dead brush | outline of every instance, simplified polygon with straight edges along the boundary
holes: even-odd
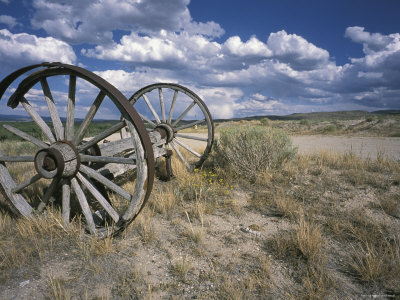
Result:
[[[27,219],[20,218],[14,219],[8,219],[13,221],[3,223],[4,231],[0,231],[1,242],[0,259],[0,267],[6,269],[14,267],[20,268],[31,262],[34,257],[44,261],[47,253],[52,252],[59,248],[60,246],[75,240],[79,240],[80,230],[74,223],[68,230],[63,227],[61,213],[50,208],[44,214]]]
[[[48,291],[48,296],[50,299],[61,300],[67,300],[72,298],[72,296],[68,289],[66,289],[65,285],[65,281],[64,279],[55,277],[55,276],[50,274],[47,279]]]
[[[273,191],[263,192],[255,192],[249,202],[253,206],[259,210],[266,211],[272,213],[273,215],[285,217],[294,220],[298,217],[299,213],[302,209],[302,205],[298,202],[285,193],[285,191],[281,188]]]
[[[190,219],[189,215],[187,211],[185,211],[186,216],[190,226],[189,229],[187,227],[185,231],[185,235],[189,237],[191,240],[197,244],[202,240],[204,235],[203,220],[202,215],[200,220],[201,222],[201,228],[198,229],[193,227],[193,225]]]
[[[174,193],[173,186],[169,184],[163,184],[161,185],[156,185],[153,189],[151,196],[149,199],[149,205],[151,209],[163,215],[168,214],[175,208],[176,208],[177,202]]]
[[[223,178],[219,177],[215,172],[201,169],[195,169],[193,173],[186,174],[186,176],[177,178],[177,184],[174,190],[175,196],[181,201],[194,203],[202,208],[203,212],[209,213],[213,211],[214,209],[225,206],[230,203],[225,201],[230,195],[232,187],[225,183]]]
[[[306,274],[302,277],[302,289],[297,297],[305,299],[324,299],[328,297],[332,290],[336,285],[335,281],[329,270],[327,270],[325,262],[320,262],[317,264],[307,266]]]
[[[299,219],[298,224],[295,230],[295,234],[296,242],[298,248],[306,259],[312,262],[321,251],[324,244],[324,240],[322,234],[320,226],[315,224],[313,221],[309,221],[305,219],[305,217],[301,214]]]
[[[383,211],[387,214],[394,217],[399,218],[400,218],[400,196],[396,194],[392,194],[390,195],[384,195],[379,197],[379,204]]]
[[[193,267],[192,266],[192,262],[186,257],[184,258],[180,258],[175,260],[171,265],[171,270],[173,275],[178,277],[182,280],[184,281],[185,280],[188,273]]]
[[[152,212],[148,209],[145,208],[141,213],[135,220],[131,227],[131,231],[136,231],[140,238],[143,243],[147,244],[151,243],[156,240],[157,235],[157,231],[152,221]]]
[[[400,291],[398,287],[400,275],[400,248],[399,237],[396,237],[391,240],[387,239],[381,240],[374,243],[367,241],[361,241],[355,246],[353,246],[348,259],[348,267],[351,273],[362,282],[379,282],[385,284],[383,285],[397,286],[396,290]]]

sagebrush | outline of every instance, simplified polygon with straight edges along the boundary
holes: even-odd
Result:
[[[232,127],[221,130],[216,149],[216,160],[219,165],[230,170],[234,174],[238,176],[242,176],[249,180],[253,181],[261,174],[269,170],[279,168],[286,162],[294,158],[297,152],[297,148],[293,146],[290,137],[282,130],[274,128],[262,126],[243,126],[239,127]]]

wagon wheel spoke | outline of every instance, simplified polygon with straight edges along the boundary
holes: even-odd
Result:
[[[177,154],[179,158],[182,162],[187,168],[188,169],[190,170],[191,168],[190,166],[181,153],[174,143],[174,141],[170,143],[171,146]]]
[[[172,124],[174,126],[180,122],[186,115],[196,104],[196,103],[194,100],[185,110]]]
[[[33,162],[34,160],[34,156],[0,156],[0,162]]]
[[[94,197],[100,204],[114,221],[116,224],[119,220],[119,215],[114,209],[111,205],[104,197],[89,180],[79,173],[77,175],[78,178],[81,182],[90,192]]]
[[[41,148],[47,148],[48,146],[47,144],[40,140],[18,129],[12,126],[8,125],[3,125],[4,128],[18,136],[27,141],[32,143]]]
[[[78,199],[81,208],[83,213],[89,230],[91,234],[96,234],[96,230],[94,220],[88,203],[84,193],[76,178],[72,178],[71,181],[72,187]]]
[[[148,123],[154,128],[158,125],[156,124],[149,119],[143,115],[139,113],[139,116]]]
[[[192,149],[188,146],[183,143],[177,139],[175,139],[177,138],[173,139],[173,141],[188,151],[191,152],[191,153],[199,158],[201,157],[201,154],[198,153]]]
[[[70,180],[66,179],[63,179],[62,184],[62,213],[63,223],[66,227],[67,226],[69,225],[70,215],[70,203],[71,189]]]
[[[126,126],[125,122],[122,121],[114,125],[113,126],[94,137],[90,140],[79,146],[78,147],[78,151],[81,152],[82,152],[88,149],[109,136],[120,130]]]
[[[46,192],[42,198],[42,202],[39,205],[37,209],[38,212],[42,212],[47,204],[48,204],[54,193],[58,187],[59,182],[60,184],[61,178],[56,177],[55,179],[54,177],[51,183]]]
[[[169,114],[168,120],[168,124],[171,124],[173,113],[176,101],[177,100],[178,90],[174,90],[174,93],[170,109]]]
[[[39,115],[32,107],[27,100],[23,97],[20,102],[31,117],[33,120],[42,131],[49,141],[50,143],[54,143],[55,139],[49,127]]]
[[[90,177],[96,180],[101,183],[106,187],[113,191],[122,197],[126,200],[131,201],[132,199],[132,195],[104,176],[99,172],[91,168],[84,165],[80,165],[80,171]]]
[[[145,101],[145,102],[153,115],[157,123],[157,124],[161,123],[161,121],[158,115],[151,104],[148,98],[144,93],[142,96]]]
[[[100,106],[106,95],[103,91],[100,91],[95,100],[93,104],[89,110],[84,120],[78,130],[73,140],[73,144],[78,145],[82,140],[88,128],[94,117]]]
[[[42,78],[40,81],[45,98],[53,124],[56,135],[57,140],[63,140],[64,138],[64,129],[60,118],[51,92],[47,81],[46,78]]]
[[[28,180],[18,185],[11,190],[14,193],[18,193],[20,192],[27,187],[31,185],[43,177],[39,174],[36,174]]]
[[[208,141],[208,139],[203,137],[197,136],[188,135],[184,134],[176,134],[177,137],[181,137],[182,138],[196,140],[206,142]]]
[[[67,118],[66,122],[65,135],[67,140],[72,140],[74,136],[74,121],[75,105],[76,85],[76,76],[72,75],[70,75],[69,86],[68,96],[67,113]]]
[[[163,97],[162,90],[161,88],[158,88],[160,104],[162,116],[162,122],[164,122],[165,124],[166,120],[165,109],[164,101]]]
[[[88,162],[107,163],[112,163],[123,164],[136,165],[136,159],[133,157],[128,158],[122,157],[114,157],[100,156],[84,155],[80,155],[81,161],[82,162]]]
[[[207,120],[203,119],[201,120],[199,120],[182,126],[174,129],[176,130],[174,131],[179,132],[181,130],[193,127],[195,127],[195,126],[205,122]]]

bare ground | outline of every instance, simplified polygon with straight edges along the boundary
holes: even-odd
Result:
[[[398,162],[386,159],[391,158],[398,160],[399,139],[351,138],[344,137],[296,136],[292,139],[299,147],[300,156],[290,165],[262,179],[258,184],[250,185],[238,179],[230,181],[208,169],[195,175],[182,174],[170,182],[156,181],[150,202],[138,218],[121,236],[102,241],[83,238],[78,231],[66,231],[52,212],[40,218],[36,225],[19,219],[11,219],[6,212],[0,213],[0,299],[289,299],[325,298],[330,299],[395,298],[400,296],[399,238],[400,234],[400,175]],[[322,150],[338,150],[345,154],[337,155],[325,151],[315,155],[307,155]],[[358,159],[359,155],[370,158],[369,162]]]

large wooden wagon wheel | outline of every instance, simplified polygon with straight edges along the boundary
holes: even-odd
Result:
[[[74,66],[57,63],[43,63],[18,70],[7,77],[0,84],[0,97],[4,94],[12,82],[22,74],[35,68],[42,67],[24,79],[9,99],[8,106],[25,112],[26,116],[34,121],[36,129],[40,134],[36,136],[10,125],[3,125],[7,130],[24,140],[27,146],[24,155],[0,153],[0,190],[15,212],[27,217],[42,211],[51,203],[61,199],[62,215],[65,224],[69,224],[73,214],[82,215],[86,230],[93,234],[102,237],[117,233],[133,220],[142,208],[151,192],[154,174],[154,162],[153,151],[149,136],[139,116],[124,96],[113,86],[98,76],[84,69]],[[131,134],[127,146],[122,151],[102,151],[103,140],[124,127],[128,128]],[[91,134],[91,130],[96,127],[95,115],[105,116],[108,112],[122,116],[123,121],[114,123],[100,133]],[[85,98],[93,101],[85,108],[84,118],[78,120],[75,116],[81,111]],[[43,110],[49,116],[46,120],[43,114]]]
[[[210,153],[214,138],[214,126],[210,112],[200,97],[187,88],[177,84],[169,83],[157,83],[145,87],[133,94],[129,100],[133,105],[147,127],[153,129],[163,128],[167,133],[167,142],[162,146],[168,149],[171,147],[176,154],[189,170],[200,167]]]

